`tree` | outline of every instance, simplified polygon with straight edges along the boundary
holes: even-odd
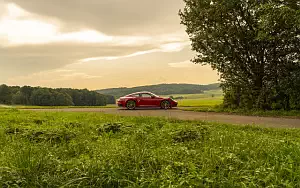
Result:
[[[72,100],[72,98],[69,94],[61,92],[53,91],[52,92],[52,100],[51,98],[52,104],[50,105],[55,106],[73,106],[74,104]]]
[[[12,104],[20,105],[24,105],[27,104],[27,99],[25,95],[21,92],[20,91],[16,93],[17,94],[12,95]]]
[[[291,93],[287,93],[287,85],[283,84],[288,80],[293,83],[297,81],[290,78],[296,75],[300,76],[299,72],[300,68],[299,62],[300,54],[300,3],[296,0],[287,0],[283,1],[275,0],[264,0],[260,1],[254,0],[184,0],[186,6],[179,14],[182,20],[182,24],[186,26],[186,30],[192,42],[192,49],[198,53],[192,61],[203,65],[207,64],[219,72],[221,81],[221,86],[225,94],[224,104],[228,107],[271,109],[274,102],[274,97],[286,104],[281,107],[289,110],[291,101]],[[294,87],[298,84],[289,84],[289,87]]]
[[[24,86],[20,88],[20,92],[24,95],[25,99],[25,100],[24,104],[27,105],[31,104],[30,103],[30,98],[32,93],[34,89],[33,87],[28,86]]]
[[[11,101],[12,97],[10,88],[6,85],[0,85],[0,104],[11,104]]]
[[[39,88],[35,90],[32,93],[30,100],[32,105],[43,106],[51,106],[53,103],[53,99],[51,94],[49,90],[50,89],[43,88]]]
[[[109,104],[115,104],[116,102],[116,101],[115,97],[110,95],[106,95],[106,103]]]

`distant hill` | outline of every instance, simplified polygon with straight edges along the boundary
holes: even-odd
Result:
[[[220,84],[219,83],[215,83],[215,84],[204,85],[188,84],[161,84],[157,85],[141,86],[130,88],[125,88],[127,87],[121,88],[114,88],[98,90],[96,91],[98,92],[105,95],[111,95],[117,97],[125,96],[125,95],[136,92],[143,91],[147,91],[152,92],[159,95],[181,94],[194,94],[203,93],[204,91],[221,89],[220,88]]]

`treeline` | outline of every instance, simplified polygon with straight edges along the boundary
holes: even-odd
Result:
[[[94,91],[90,91],[86,89],[81,90],[77,89],[60,88],[58,89],[24,86],[22,87],[16,86],[0,85],[0,104],[13,105],[11,104],[18,105],[25,105],[48,106],[104,106],[108,104],[114,104],[116,99],[112,96],[100,94]]]
[[[99,90],[97,91],[102,94],[112,95],[116,97],[120,97],[131,93],[143,91],[149,91],[159,95],[181,94],[194,94],[203,93],[203,91],[220,89],[220,84],[201,85],[191,84],[159,84],[159,85],[139,86],[140,87],[126,88],[115,88]]]

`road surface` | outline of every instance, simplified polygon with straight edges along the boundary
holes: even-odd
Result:
[[[43,111],[66,112],[99,112],[109,114],[114,114],[124,116],[143,116],[160,117],[173,118],[183,120],[199,120],[211,122],[226,123],[230,124],[245,125],[259,125],[268,127],[287,128],[300,128],[300,119],[290,118],[292,119],[286,118],[264,117],[249,116],[231,115],[219,113],[204,112],[200,112],[184,111],[177,109],[168,110],[152,109],[146,109],[134,110],[132,111],[113,108],[70,108],[66,109],[29,109],[35,111]]]

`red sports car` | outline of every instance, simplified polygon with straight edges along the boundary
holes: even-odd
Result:
[[[159,107],[163,109],[168,109],[173,107],[177,107],[178,102],[170,98],[166,98],[160,97],[150,92],[136,92],[138,93],[133,93],[120,98],[117,101],[118,106],[121,107],[125,107],[130,110],[133,110],[138,107]]]

